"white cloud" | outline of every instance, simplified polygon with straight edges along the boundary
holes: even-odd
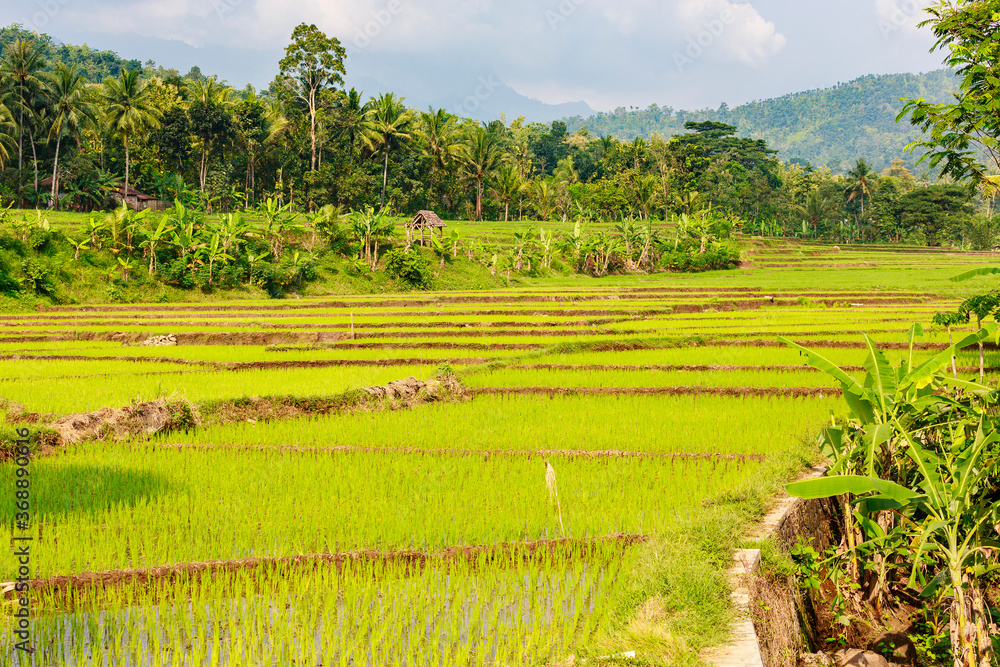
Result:
[[[445,0],[47,0],[26,0],[23,12],[55,3],[60,7],[43,30],[59,39],[62,25],[66,34],[85,34],[92,47],[129,43],[128,57],[146,58],[155,40],[177,40],[193,46],[186,54],[207,72],[215,72],[237,84],[250,79],[257,85],[267,85],[295,25],[305,21],[340,39],[348,49],[348,78],[374,82],[407,95],[468,96],[481,76],[497,76],[520,92],[550,103],[583,99],[599,109],[654,102],[680,107],[739,101],[825,85],[871,71],[900,71],[911,68],[929,69],[926,32],[914,30],[927,0],[843,0],[836,4],[789,3],[785,0]],[[883,39],[876,27],[877,22],[897,27],[904,39]],[[160,41],[156,61],[171,66],[170,42]],[[690,60],[678,67],[677,56]]]
[[[724,0],[682,0],[678,7],[678,14],[689,34],[688,38],[704,48],[704,52],[722,61],[733,61],[752,66],[760,66],[785,46],[786,38],[778,32],[774,23],[764,19],[751,4],[735,3]]]

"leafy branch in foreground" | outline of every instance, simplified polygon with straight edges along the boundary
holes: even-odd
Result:
[[[919,161],[927,160],[932,169],[940,166],[942,175],[951,176],[955,181],[995,192],[1000,185],[1000,147],[1000,78],[997,71],[997,58],[1000,53],[1000,27],[996,2],[979,0],[941,0],[926,10],[933,17],[921,23],[919,27],[930,26],[938,40],[932,50],[946,51],[945,63],[958,73],[958,90],[952,103],[932,104],[922,99],[908,99],[896,121],[909,117],[910,123],[921,128],[927,137],[909,144],[910,149],[924,148],[928,151]]]

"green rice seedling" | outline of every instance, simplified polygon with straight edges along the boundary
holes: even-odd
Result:
[[[835,387],[835,383],[821,374],[809,371],[780,371],[727,370],[713,371],[698,370],[680,371],[652,370],[583,370],[550,368],[542,369],[522,369],[515,366],[499,369],[462,374],[464,385],[471,387],[566,387],[601,388],[690,387]]]
[[[837,399],[760,397],[678,396],[623,395],[613,396],[481,396],[461,404],[442,403],[423,405],[420,410],[333,415],[307,419],[205,426],[192,433],[175,433],[154,437],[154,443],[270,447],[348,447],[393,450],[508,451],[561,450],[581,451],[620,450],[656,453],[768,454],[794,446],[802,436],[811,438],[816,428],[829,419],[830,411],[838,407]]]
[[[37,519],[33,534],[39,546],[34,566],[38,577],[205,561],[279,557],[370,549],[414,549],[428,554],[460,545],[485,545],[568,536],[577,539],[620,533],[630,534],[656,532],[695,499],[709,497],[753,477],[762,465],[757,461],[653,458],[548,458],[559,466],[559,499],[567,501],[561,517],[548,503],[545,479],[539,473],[539,457],[425,457],[376,452],[351,453],[225,452],[96,444],[80,447],[60,457],[35,461],[32,475]],[[2,508],[9,527],[16,507],[7,499]],[[0,467],[0,483],[10,483],[11,469]]]
[[[12,383],[0,383],[0,391],[4,397],[19,402],[34,411],[61,414],[91,411],[106,407],[120,407],[134,401],[148,401],[163,397],[184,399],[196,403],[206,401],[258,396],[276,396],[293,394],[299,396],[330,396],[365,386],[383,385],[394,380],[414,376],[426,379],[434,374],[434,365],[384,367],[368,366],[250,370],[234,372],[222,370],[210,373],[185,373],[174,375],[113,375],[79,378],[28,379]]]

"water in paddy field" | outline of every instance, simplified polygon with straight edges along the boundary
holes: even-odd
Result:
[[[314,589],[313,582],[280,596],[256,596],[143,606],[105,601],[97,611],[81,611],[35,616],[31,633],[37,650],[33,657],[14,650],[9,635],[0,639],[0,663],[20,667],[49,665],[118,667],[202,665],[344,665],[374,667],[385,665],[424,666],[537,663],[566,653],[574,644],[591,636],[605,617],[620,564],[585,564],[556,572],[519,568],[472,577],[444,572],[389,582],[371,582],[362,589]]]

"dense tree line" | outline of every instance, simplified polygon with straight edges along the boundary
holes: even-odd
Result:
[[[799,159],[783,164],[765,140],[740,137],[736,126],[715,120],[689,119],[674,136],[656,134],[626,142],[582,128],[571,134],[565,122],[528,123],[522,118],[480,123],[437,109],[418,111],[390,92],[370,98],[343,85],[345,51],[339,41],[304,23],[295,29],[275,79],[267,91],[238,90],[193,68],[185,75],[148,64],[118,61],[115,75],[110,56],[97,58],[91,49],[54,45],[49,38],[14,28],[4,29],[0,59],[0,198],[22,205],[80,210],[107,209],[119,184],[211,213],[254,208],[267,199],[301,212],[313,212],[329,204],[346,211],[370,207],[406,214],[429,208],[449,218],[636,221],[670,220],[683,227],[852,241],[904,241],[935,244],[956,242],[989,247],[995,240],[988,201],[974,200],[953,186],[920,183],[901,160],[879,172],[860,159],[842,176]],[[102,61],[110,73],[101,82],[90,81],[87,70]]]
[[[942,69],[922,74],[869,75],[826,89],[801,92],[761,101],[755,101],[732,108],[725,104],[716,109],[689,111],[654,104],[645,109],[621,107],[613,111],[565,119],[571,131],[585,126],[592,133],[612,136],[628,141],[636,137],[648,139],[657,134],[668,136],[682,131],[685,123],[692,120],[710,120],[739,126],[741,134],[765,140],[787,160],[797,158],[819,166],[827,166],[837,173],[844,173],[859,159],[864,158],[877,169],[888,168],[895,159],[903,159],[912,167],[916,159],[905,150],[906,145],[920,138],[920,130],[896,122],[896,116],[903,107],[902,98],[943,102],[949,100],[956,83],[952,70]]]

